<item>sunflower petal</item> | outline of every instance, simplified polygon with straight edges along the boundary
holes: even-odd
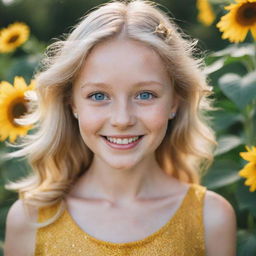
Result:
[[[23,91],[27,89],[27,86],[25,81],[23,77],[16,76],[14,79],[14,87],[19,90],[22,90]]]
[[[246,178],[245,185],[250,186],[250,191],[252,192],[256,190],[256,147],[249,148],[247,145],[246,148],[248,152],[240,152],[240,156],[244,159],[248,161],[250,161],[239,171],[239,175],[242,177]]]
[[[6,81],[2,81],[0,85],[0,97],[3,93],[3,95],[7,95],[13,93],[15,90],[13,86],[9,83]]]
[[[207,0],[197,0],[198,18],[198,20],[202,23],[207,26],[210,26],[213,22],[215,19],[215,15],[212,8],[210,4]]]
[[[256,23],[255,26],[252,27],[251,30],[250,30],[255,41],[256,41]]]

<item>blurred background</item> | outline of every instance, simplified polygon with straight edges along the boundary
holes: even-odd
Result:
[[[220,0],[204,1],[194,0],[169,0],[167,1],[154,1],[160,4],[160,8],[169,14],[185,33],[198,40],[198,46],[201,51],[200,56],[204,55],[207,67],[205,72],[209,75],[209,83],[213,86],[216,100],[215,106],[220,108],[212,114],[212,125],[216,132],[219,145],[215,153],[215,160],[208,172],[203,178],[202,183],[207,188],[220,194],[228,200],[236,211],[238,229],[237,255],[256,255],[256,148],[253,152],[253,146],[256,146],[256,115],[255,111],[256,79],[255,69],[256,65],[256,52],[255,38],[249,33],[239,43],[228,39],[222,39],[222,33],[216,25],[227,12],[224,7],[236,1]],[[71,30],[81,17],[94,7],[108,1],[92,0],[43,0],[39,1],[31,0],[0,0],[0,29],[6,29],[9,25],[19,22],[26,24],[30,30],[28,38],[22,43],[11,51],[6,51],[3,47],[1,53],[1,33],[0,37],[0,82],[6,81],[13,86],[16,75],[24,78],[25,82],[29,85],[47,46]],[[17,193],[5,189],[4,184],[9,180],[15,180],[28,174],[30,169],[24,160],[16,160],[5,161],[1,158],[1,154],[11,150],[6,144],[7,138],[4,134],[6,127],[1,116],[3,109],[8,105],[1,105],[1,90],[0,92],[0,157],[0,256],[3,255],[3,248],[5,237],[5,226],[6,216],[9,208],[17,198]],[[249,162],[239,152],[246,152],[251,155],[251,167],[244,177],[242,171]],[[16,140],[15,136],[11,139]],[[245,146],[249,147],[247,151]],[[247,178],[248,184],[245,184]]]

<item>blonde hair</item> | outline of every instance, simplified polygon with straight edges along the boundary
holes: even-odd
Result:
[[[38,101],[33,112],[23,118],[23,123],[37,123],[35,131],[23,138],[17,151],[10,153],[8,157],[26,157],[33,171],[29,176],[18,181],[5,185],[6,189],[18,191],[24,203],[39,207],[48,206],[62,201],[73,183],[89,168],[94,154],[84,143],[79,133],[78,124],[71,111],[70,102],[72,94],[72,84],[88,54],[94,46],[104,40],[117,37],[122,33],[127,38],[139,41],[154,49],[158,53],[165,63],[176,94],[180,101],[179,108],[175,118],[169,122],[166,134],[156,153],[156,158],[160,166],[165,172],[182,181],[189,183],[200,183],[200,178],[213,160],[213,150],[216,143],[214,134],[209,124],[210,120],[205,113],[213,109],[211,105],[212,100],[207,97],[212,94],[211,87],[207,84],[206,77],[203,71],[203,59],[193,56],[196,49],[197,40],[192,40],[179,29],[167,14],[158,8],[156,3],[150,1],[136,0],[132,1],[113,1],[101,5],[81,19],[66,39],[55,42],[47,48],[46,55],[42,63],[41,69],[36,75]],[[38,224],[38,227],[52,223],[62,212],[63,208],[53,218],[43,224]]]

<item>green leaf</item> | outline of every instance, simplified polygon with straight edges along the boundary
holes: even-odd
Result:
[[[218,130],[223,130],[238,122],[242,122],[243,121],[243,117],[241,114],[233,113],[227,113],[227,109],[224,110],[226,111],[215,111],[213,114],[213,121],[214,129],[220,131]]]
[[[237,106],[230,100],[223,95],[223,92],[222,94],[224,98],[225,99],[221,98],[218,102],[216,102],[217,109],[218,108],[225,110],[227,112],[238,112]]]
[[[233,149],[242,144],[242,139],[240,137],[232,135],[226,135],[228,136],[223,136],[218,139],[218,146],[215,152],[215,156],[223,154]]]
[[[8,72],[10,68],[14,63],[15,62],[14,59],[13,59],[7,55],[3,55],[1,56],[0,57],[0,79],[2,80],[6,80],[6,75]]]
[[[250,232],[246,230],[239,230],[237,234],[237,255],[246,256],[251,256],[256,255],[256,234],[252,232]]]
[[[252,57],[248,55],[243,55],[245,56],[228,56],[220,58],[210,58],[209,57],[208,62],[212,62],[206,66],[204,70],[204,73],[208,75],[213,73],[230,64],[235,63],[237,62],[242,63],[247,67],[249,67],[253,66],[253,62]]]
[[[224,49],[213,53],[209,56],[215,57],[230,56],[235,57],[239,57],[247,55],[252,56],[254,56],[254,45],[249,43],[245,43],[239,46],[235,45],[234,44],[230,45]]]
[[[42,53],[44,52],[46,48],[46,44],[40,41],[34,36],[32,35],[28,41],[25,41],[27,42],[20,47],[28,54],[37,54]]]
[[[214,72],[220,69],[225,66],[227,66],[234,63],[241,64],[248,70],[250,71],[254,71],[254,45],[252,44],[246,43],[248,44],[243,44],[240,46],[236,45],[232,45],[220,51],[214,52],[210,54],[205,58],[205,62],[209,67],[206,68],[206,73],[209,74]]]
[[[240,77],[239,75],[232,73],[226,74],[219,79],[219,85],[224,94],[236,104],[239,109],[244,109],[252,100],[256,98],[256,71],[248,73],[245,77]]]
[[[230,160],[218,160],[220,161],[215,161],[214,163],[202,179],[202,182],[206,187],[210,189],[214,189],[222,187],[233,183],[242,178],[238,176],[239,165],[235,162]]]
[[[5,146],[3,142],[0,144],[0,167],[5,161],[5,160],[3,156],[3,155],[7,153],[7,147]]]
[[[13,64],[9,69],[8,74],[8,80],[11,81],[12,81],[15,76],[20,76],[24,77],[27,83],[30,82],[36,67],[37,67],[40,60],[41,55],[27,55],[29,56],[25,56],[17,58],[16,58],[14,63]]]
[[[237,62],[244,64],[246,67],[250,68],[249,71],[253,65],[253,58],[251,56],[247,55],[242,55],[244,56],[230,56],[226,57],[224,65],[227,65]]]
[[[0,248],[3,249],[4,249],[4,242],[0,240]]]
[[[210,65],[209,65],[204,69],[204,73],[208,75],[209,74],[213,73],[219,70],[223,67],[225,62],[225,58],[220,58],[222,59],[219,59],[214,62]]]
[[[219,4],[217,5],[224,4],[229,4],[230,2],[230,0],[210,0],[208,1],[212,4]]]
[[[247,186],[244,184],[245,180],[244,178],[240,180],[237,187],[237,191],[235,193],[236,198],[240,209],[243,210],[248,209],[256,218],[256,191],[254,192],[250,192],[249,190],[249,186]]]

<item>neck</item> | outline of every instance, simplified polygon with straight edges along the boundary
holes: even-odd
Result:
[[[81,178],[76,186],[76,194],[81,197],[99,198],[112,204],[124,204],[127,202],[135,201],[145,199],[154,195],[154,191],[161,191],[160,189],[163,185],[163,181],[167,180],[167,176],[157,163],[155,159],[152,156],[150,161],[144,161],[130,169],[114,169],[97,159],[94,159],[90,167]]]

